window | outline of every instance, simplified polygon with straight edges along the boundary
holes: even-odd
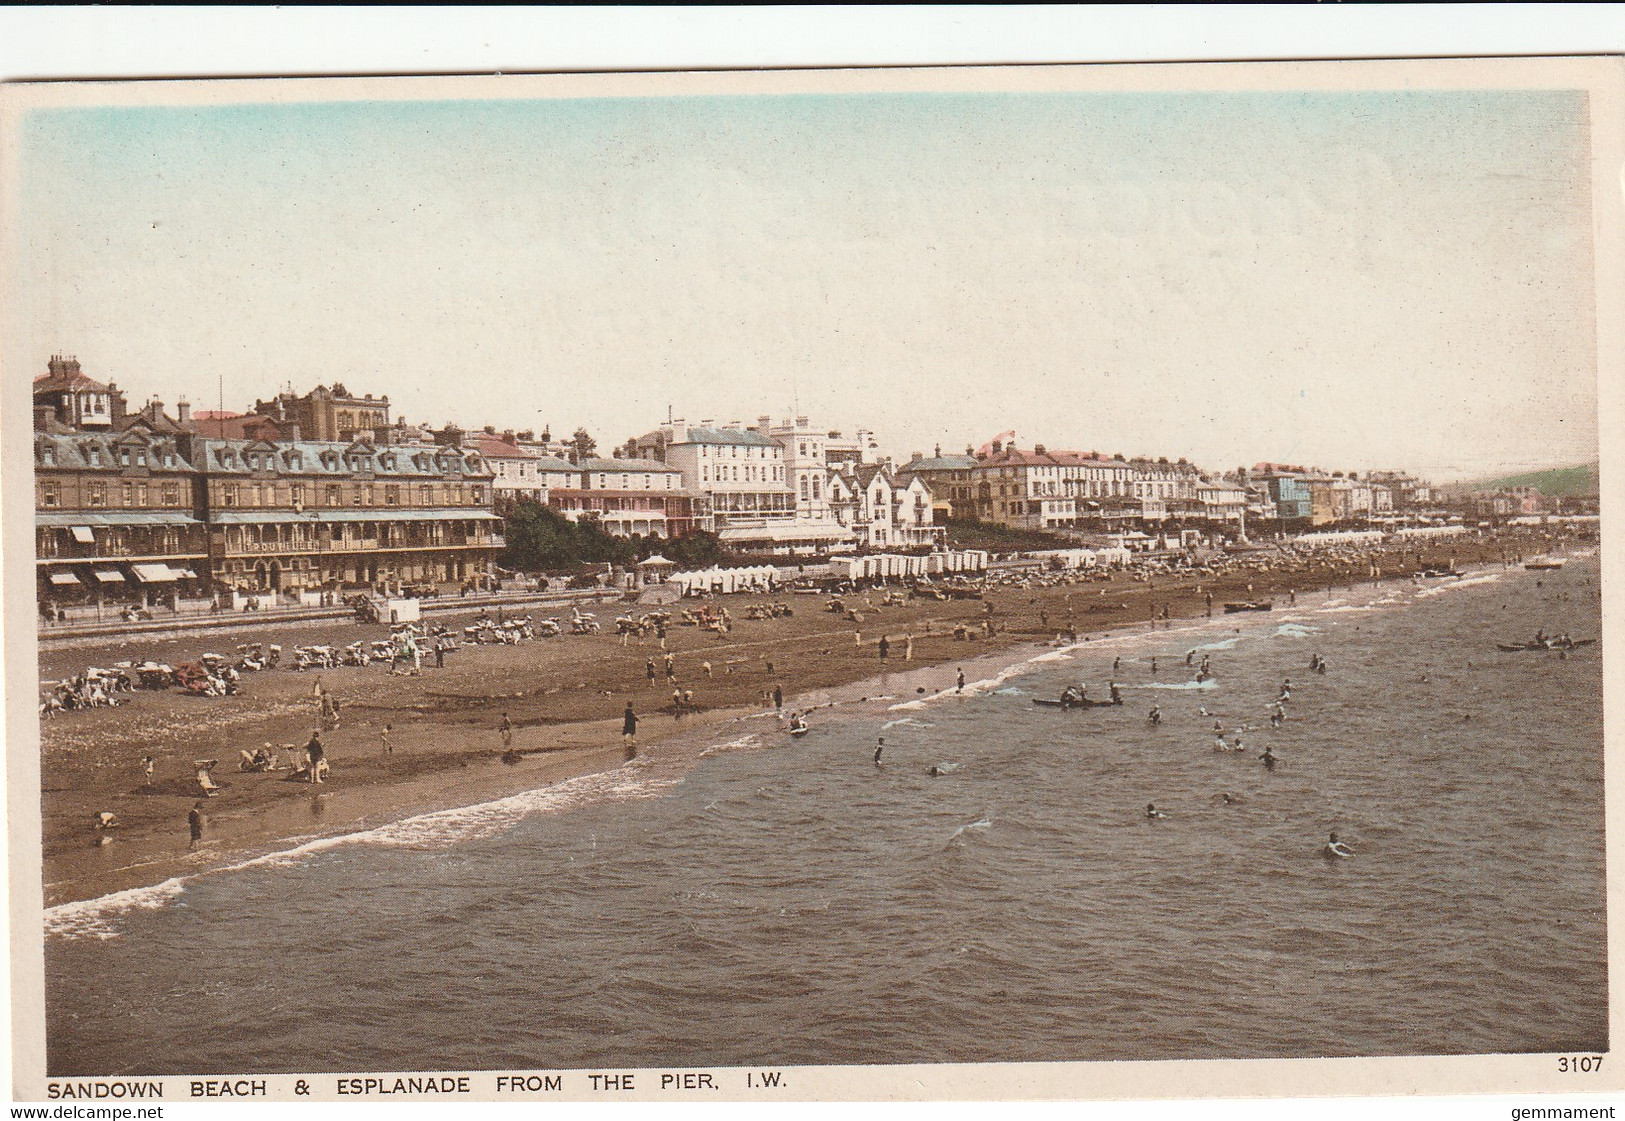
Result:
[[[238,505],[238,494],[237,485],[233,483],[223,484],[221,492],[221,504],[226,507],[234,507]]]
[[[419,502],[421,506],[429,506],[433,505],[433,489],[431,485],[424,485],[420,486],[420,493]]]
[[[341,488],[338,484],[329,484],[326,489],[326,499],[328,507],[336,507],[342,505]]]
[[[147,484],[143,483],[137,485],[136,492],[136,504],[141,507],[145,507],[149,505],[149,488]]]
[[[105,485],[98,482],[89,484],[87,504],[91,506],[105,507],[107,502]]]
[[[175,506],[179,504],[179,488],[178,484],[172,483],[164,483],[161,488],[161,501],[164,506]]]
[[[127,482],[122,485],[122,498],[121,505],[126,508],[134,506],[134,498],[133,485]]]
[[[46,444],[41,447],[41,463],[47,466],[54,466],[56,459],[55,450],[53,446]]]
[[[289,495],[290,505],[296,507],[302,507],[305,499],[303,484],[296,483],[290,484],[289,491]]]
[[[41,507],[58,507],[60,500],[60,496],[57,482],[53,480],[41,482]]]
[[[396,485],[391,484],[385,486],[384,494],[386,506],[398,506],[400,503],[400,488]]]
[[[476,484],[472,489],[472,502],[477,505],[483,504],[484,500],[484,488]]]

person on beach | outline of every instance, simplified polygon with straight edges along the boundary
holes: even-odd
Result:
[[[392,754],[391,734],[392,730],[392,723],[386,722],[380,733],[380,738],[382,750],[385,755]]]
[[[1285,711],[1283,706],[1277,702],[1270,716],[1271,728],[1280,728],[1285,720]]]
[[[963,693],[966,681],[965,675],[962,668],[958,668],[957,673],[956,693]]]
[[[885,744],[884,737],[878,737],[877,747],[874,752],[873,757],[874,763],[877,767],[881,765],[881,758]]]
[[[1161,717],[1160,705],[1154,704],[1148,714],[1148,722],[1153,726],[1160,725]]]
[[[1333,831],[1329,835],[1328,842],[1322,847],[1322,855],[1329,860],[1350,857],[1354,855],[1353,850],[1343,843],[1339,841],[1337,832]]]
[[[1320,675],[1325,675],[1327,671],[1327,662],[1322,658],[1317,661],[1315,672]]]
[[[201,803],[196,803],[188,815],[188,820],[190,835],[189,851],[194,848],[203,839],[204,825],[203,816],[201,812]]]
[[[1121,658],[1120,657],[1114,657],[1112,666],[1114,673],[1120,669]]]
[[[153,756],[148,755],[143,758],[142,770],[144,778],[143,783],[144,786],[150,786],[153,776],[155,768],[155,761]]]
[[[1150,663],[1150,669],[1152,674],[1155,675],[1158,671],[1158,660],[1157,656],[1152,656]]]
[[[889,639],[883,634],[878,641],[878,649],[879,659],[883,661],[887,660],[889,653]]]
[[[1270,771],[1274,770],[1278,759],[1273,755],[1270,747],[1266,746],[1265,750],[1259,757],[1265,768]],[[1238,741],[1239,746],[1239,736]]]
[[[781,686],[776,684],[772,692],[772,698],[775,710],[782,710],[783,695]]]
[[[1116,684],[1114,680],[1109,683],[1109,691],[1111,703],[1115,705],[1123,704],[1120,689]]]
[[[646,676],[648,681],[652,684],[656,679],[656,671],[653,659],[654,658],[650,657],[646,659]]]
[[[512,732],[513,726],[508,714],[504,712],[499,723],[499,732],[502,742],[503,747],[506,749],[512,747]]]
[[[702,662],[701,669],[704,676],[709,679],[713,677],[713,669],[711,664],[708,660]]]
[[[631,703],[627,702],[623,715],[623,743],[629,748],[634,748],[636,744],[636,731],[638,720]]]
[[[322,782],[322,765],[325,761],[325,750],[320,738],[320,732],[315,730],[306,746],[307,765],[310,782],[314,784]]]

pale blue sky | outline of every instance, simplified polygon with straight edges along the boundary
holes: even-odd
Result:
[[[1593,459],[1597,453],[1587,137],[1584,96],[1567,92],[880,94],[338,103],[35,111],[23,133],[21,299],[37,370],[58,350],[132,392],[213,407],[222,372],[228,409],[292,385],[342,380],[353,390],[388,394],[409,420],[590,429],[606,447],[676,415],[725,421],[800,410],[833,427],[873,426],[889,452],[957,448],[1013,427],[1023,442],[1179,457],[1220,468],[1269,458],[1348,468],[1404,466],[1440,477]]]

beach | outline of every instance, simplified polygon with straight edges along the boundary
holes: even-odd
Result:
[[[1585,640],[1600,634],[1596,557],[1581,549],[1556,573],[1462,561],[1462,577],[1358,583],[1305,592],[1273,611],[1128,624],[1061,641],[976,644],[977,658],[888,667],[793,699],[819,706],[806,737],[788,737],[768,704],[738,704],[641,746],[635,759],[545,785],[235,855],[147,887],[46,911],[47,1010],[53,1074],[429,1069],[598,1069],[608,1062],[652,1067],[1579,1052],[1607,1050],[1600,647],[1506,652],[1495,643],[1544,628]],[[1032,704],[1077,681],[1103,693],[1107,680],[1122,687],[1124,705],[1069,712]],[[1214,721],[1246,751],[1214,751]],[[1019,589],[1022,605],[1043,610],[1041,589]],[[1353,855],[1325,857],[1329,830]],[[1269,718],[1286,680],[1285,724]]]
[[[812,696],[863,683],[885,670],[938,668],[930,687],[950,687],[958,664],[1074,635],[1088,637],[1164,626],[1234,600],[1274,599],[1279,609],[1329,588],[1370,583],[1371,562],[1392,579],[1432,564],[1489,564],[1549,546],[1546,540],[1509,535],[1412,547],[1407,554],[1330,555],[1256,571],[1139,579],[1128,573],[1048,587],[992,586],[981,600],[914,599],[883,608],[881,589],[845,597],[863,621],[827,611],[824,594],[733,595],[719,598],[736,622],[723,637],[689,626],[669,626],[664,651],[654,636],[623,641],[613,633],[614,606],[598,610],[604,633],[457,648],[439,670],[427,656],[420,674],[391,674],[385,664],[301,671],[287,669],[293,645],[384,637],[387,628],[354,624],[291,624],[153,640],[79,642],[41,652],[41,677],[48,680],[124,659],[181,662],[206,651],[229,653],[239,641],[279,642],[285,649],[283,668],[244,674],[239,696],[211,698],[136,689],[119,708],[71,712],[41,722],[46,905],[84,900],[237,863],[267,853],[444,809],[481,803],[622,767],[621,713],[629,702],[639,716],[638,751],[685,733],[699,736],[773,710],[771,690],[782,690],[785,714]],[[318,724],[316,681],[340,703],[339,725],[321,735],[333,772],[322,785],[290,780],[287,772],[238,773],[238,750],[304,745]],[[675,714],[663,662],[667,652],[674,658],[677,688],[693,692],[693,711]],[[218,795],[200,798],[193,760],[217,759]],[[750,604],[789,602],[793,617],[754,621],[742,618]],[[196,804],[205,818],[203,841],[189,848],[187,813]],[[498,727],[505,713],[514,726],[509,760]],[[104,811],[117,815],[118,827],[98,832],[92,823]],[[956,624],[982,634],[991,623],[992,636],[956,640]],[[142,759],[155,758],[152,783],[144,783]],[[435,619],[460,628],[468,620],[459,614]],[[881,663],[877,643],[888,639],[888,659]]]

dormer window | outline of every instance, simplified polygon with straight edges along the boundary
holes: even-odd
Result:
[[[55,463],[55,450],[53,446],[49,444],[41,445],[40,456],[42,464],[46,466],[53,466]]]

